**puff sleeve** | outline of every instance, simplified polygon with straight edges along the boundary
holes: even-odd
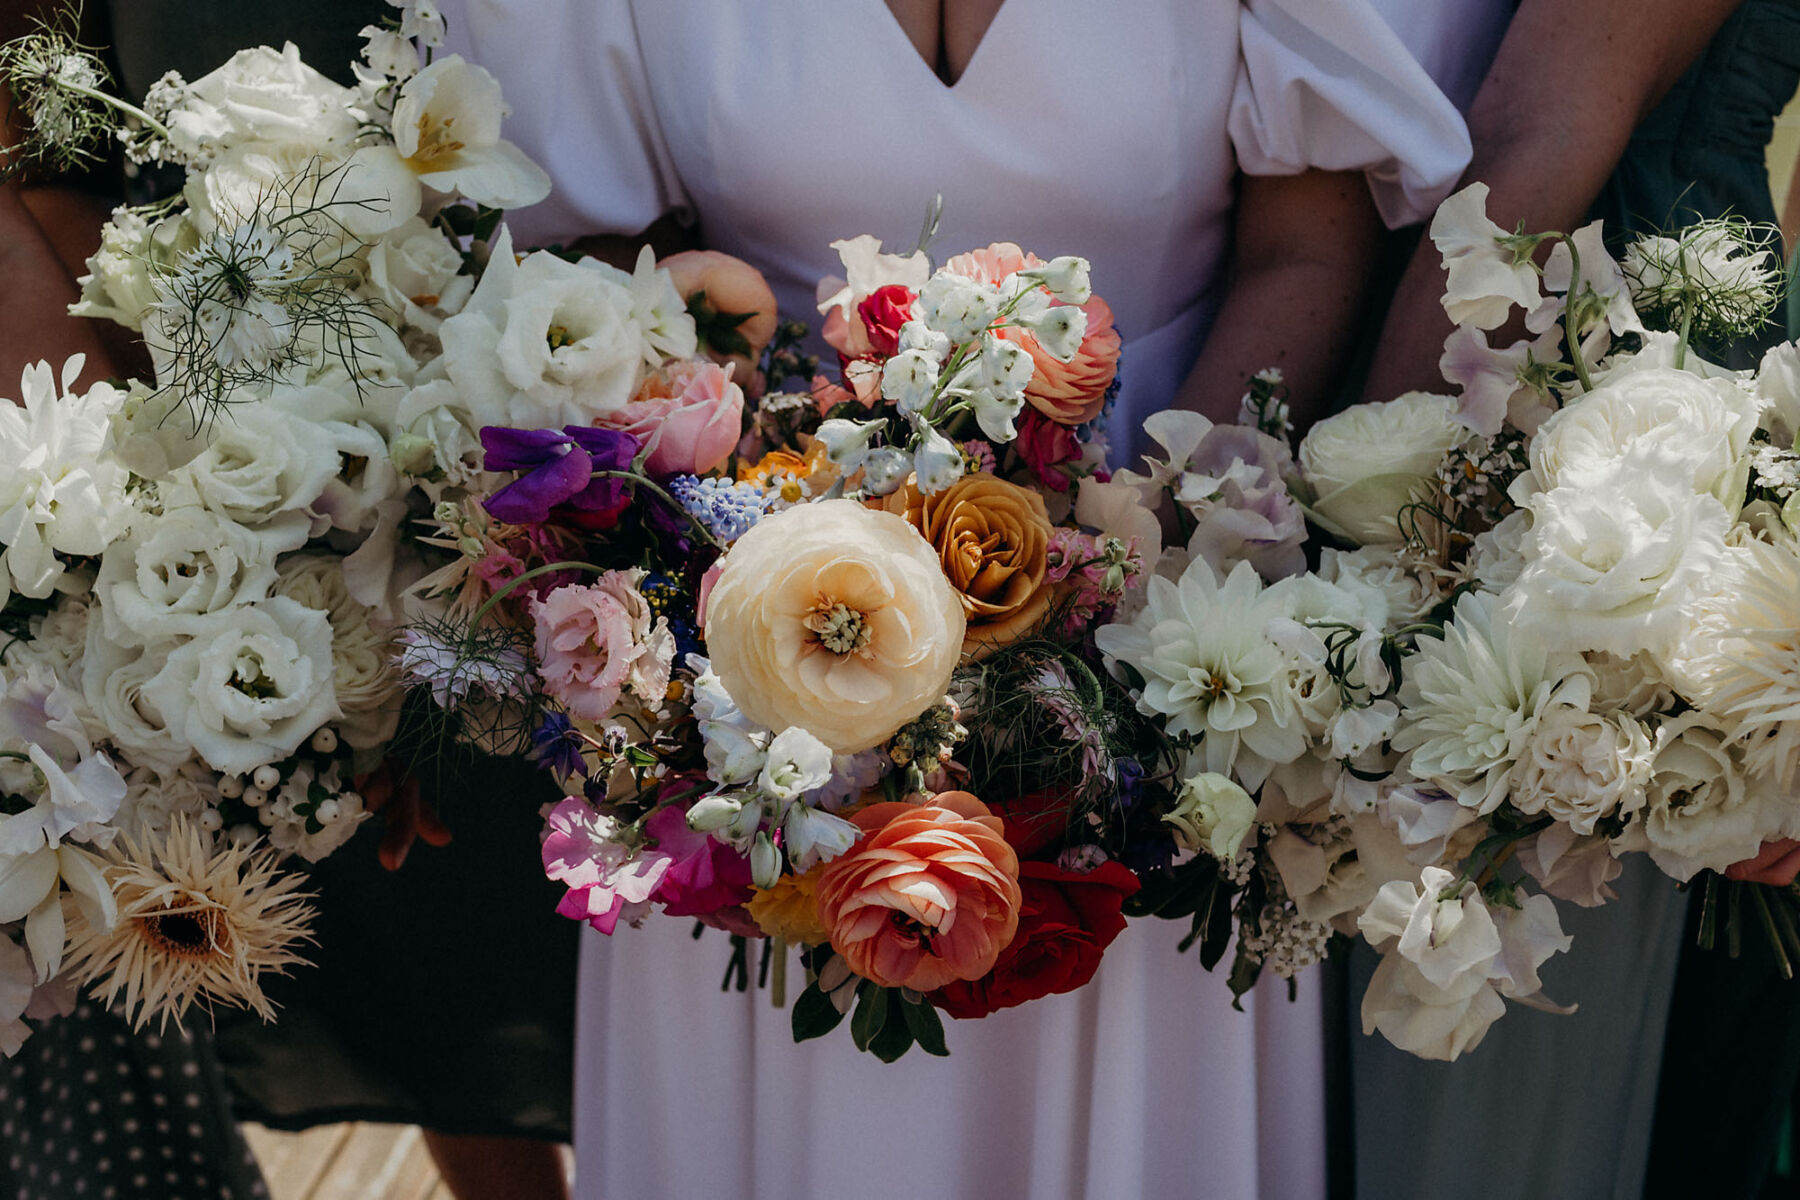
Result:
[[[450,20],[450,48],[464,53],[498,77],[510,112],[503,133],[549,172],[555,186],[547,201],[507,215],[519,243],[527,245],[566,241],[588,234],[636,234],[669,212],[686,213],[688,202],[652,105],[630,0],[459,0]]]
[[[1242,170],[1251,175],[1297,174],[1309,168],[1364,171],[1381,216],[1391,228],[1423,219],[1451,189],[1470,159],[1470,138],[1459,114],[1368,0],[1243,0],[1240,9],[1240,63],[1227,125]]]

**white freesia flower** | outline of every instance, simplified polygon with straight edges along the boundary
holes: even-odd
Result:
[[[1140,712],[1165,716],[1171,736],[1193,735],[1201,739],[1197,753],[1205,771],[1235,775],[1251,788],[1260,784],[1273,764],[1291,761],[1307,751],[1306,725],[1296,706],[1293,686],[1294,662],[1271,642],[1265,630],[1274,619],[1291,616],[1277,597],[1269,597],[1252,567],[1241,563],[1222,583],[1203,560],[1192,564],[1175,583],[1159,578],[1150,580],[1144,609],[1129,623],[1105,625],[1096,631],[1096,643],[1109,660],[1132,667],[1145,681],[1137,702]]]
[[[533,253],[515,265],[509,233],[497,235],[489,265],[464,309],[439,327],[445,355],[426,374],[442,370],[457,387],[474,428],[490,425],[542,428],[592,424],[596,418],[616,414],[631,400],[643,378],[648,336],[636,318],[638,305],[631,276],[591,258],[573,264],[546,252]]]
[[[1550,708],[1538,721],[1514,771],[1510,796],[1513,806],[1528,814],[1547,813],[1580,835],[1592,834],[1603,818],[1632,815],[1643,807],[1653,759],[1650,737],[1636,720],[1625,714],[1602,716],[1563,706]]]
[[[1515,305],[1531,311],[1541,299],[1537,274],[1529,247],[1514,248],[1506,244],[1509,234],[1486,216],[1487,184],[1473,183],[1445,200],[1434,217],[1428,233],[1443,258],[1449,282],[1442,302],[1453,323],[1490,330],[1505,324]]]
[[[340,715],[335,689],[331,626],[325,614],[278,595],[265,601],[210,615],[207,628],[170,650],[160,670],[142,686],[142,697],[214,770],[241,774],[291,754],[324,723]]]
[[[393,113],[394,146],[365,148],[358,156],[396,160],[422,184],[440,193],[458,193],[486,206],[505,209],[527,207],[543,199],[550,191],[550,177],[513,144],[499,137],[505,109],[500,86],[489,72],[452,54],[435,61],[405,81]]]
[[[297,47],[287,42],[279,52],[266,46],[241,51],[213,72],[184,87],[180,102],[165,116],[173,148],[190,161],[204,161],[219,150],[245,143],[295,143],[321,151],[350,144],[359,132],[352,91],[334,83],[302,62]]]
[[[1209,772],[1203,772],[1186,778],[1178,792],[1175,805],[1161,820],[1172,826],[1176,844],[1189,851],[1205,851],[1222,862],[1231,863],[1256,822],[1256,804],[1240,786],[1227,776]]]
[[[131,513],[125,494],[127,470],[107,452],[110,419],[122,406],[126,394],[104,383],[78,395],[73,390],[85,360],[77,355],[62,366],[60,380],[46,361],[27,368],[21,376],[22,405],[0,402],[0,532],[0,604],[13,590],[37,600],[49,596],[64,580],[67,568],[57,555],[98,556],[125,530]]]
[[[1525,564],[1506,594],[1508,609],[1524,631],[1554,647],[1573,650],[1598,650],[1629,656],[1642,648],[1658,655],[1669,652],[1689,623],[1692,609],[1724,555],[1724,539],[1732,517],[1714,495],[1694,492],[1686,480],[1657,478],[1623,463],[1606,476],[1540,493],[1530,499],[1531,529],[1523,543]]]
[[[1593,680],[1579,654],[1549,651],[1537,640],[1523,636],[1501,613],[1498,597],[1475,591],[1460,598],[1441,639],[1422,638],[1409,661],[1398,697],[1404,715],[1392,743],[1397,750],[1411,751],[1407,766],[1414,777],[1433,783],[1484,815],[1495,810],[1511,791],[1513,768],[1527,749],[1540,719],[1557,706],[1586,710]]]
[[[1448,452],[1468,439],[1469,431],[1457,418],[1457,403],[1453,398],[1415,392],[1385,402],[1357,405],[1316,424],[1301,443],[1297,457],[1301,472],[1316,494],[1311,507],[1327,526],[1361,544],[1398,542],[1403,538],[1395,519],[1401,508],[1418,496]]]

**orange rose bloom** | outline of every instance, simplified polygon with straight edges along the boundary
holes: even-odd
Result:
[[[1116,374],[1121,341],[1109,306],[1097,295],[1081,306],[1087,317],[1087,328],[1078,351],[1067,364],[1047,354],[1032,333],[1010,326],[999,331],[999,337],[1014,342],[1031,355],[1037,370],[1026,392],[1026,400],[1051,420],[1064,425],[1082,425],[1098,415]],[[947,271],[996,285],[1018,270],[1043,266],[1042,260],[1013,243],[1003,242],[950,258],[945,265]]]
[[[888,802],[872,805],[849,818],[866,832],[853,848],[825,866],[817,884],[818,913],[834,948],[857,974],[884,986],[930,991],[954,981],[976,980],[988,973],[1016,933],[1021,899],[1018,858],[1002,835],[1002,824],[981,801],[966,792],[946,792],[921,805]]]
[[[930,543],[948,580],[962,600],[967,623],[962,649],[965,658],[977,659],[1020,638],[1041,622],[1053,596],[1047,576],[1047,550],[1053,530],[1040,494],[985,473],[966,475],[938,494],[923,496],[913,479],[883,500],[883,507],[905,517]]]

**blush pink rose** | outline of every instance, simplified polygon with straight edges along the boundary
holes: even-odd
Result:
[[[931,991],[952,982],[977,979],[988,973],[1016,933],[1021,899],[1018,859],[1003,835],[1003,823],[980,800],[965,792],[945,792],[922,805],[878,802],[850,817],[865,833],[851,849],[823,867],[816,888],[817,912],[833,946],[855,973],[884,986]]]
[[[1121,343],[1109,305],[1096,295],[1081,306],[1087,317],[1087,327],[1080,348],[1067,364],[1049,355],[1030,332],[1010,326],[1000,332],[1000,336],[1019,345],[1030,354],[1037,369],[1032,382],[1026,389],[1026,399],[1039,411],[1059,424],[1076,425],[1092,421],[1104,405],[1106,393],[1116,376]],[[944,269],[995,286],[1018,270],[1043,266],[1042,260],[1013,243],[1000,243],[950,258]]]
[[[647,469],[653,476],[666,477],[681,474],[704,474],[722,465],[734,450],[742,433],[743,391],[731,378],[732,368],[705,361],[687,361],[674,364],[650,376],[633,399],[618,413],[596,423],[631,433],[648,448]]]
[[[588,586],[563,586],[531,602],[536,652],[546,691],[576,716],[597,721],[609,714],[628,685],[645,701],[658,702],[667,691],[675,642],[665,619],[653,615],[635,585],[642,572],[613,571]]]

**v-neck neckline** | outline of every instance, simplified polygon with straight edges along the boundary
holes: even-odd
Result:
[[[935,64],[927,61],[885,0],[870,0],[880,11],[881,20],[890,28],[904,50],[906,56],[945,94],[955,95],[963,88],[984,58],[984,53],[1010,8],[1014,7],[1020,0],[1002,0],[971,53],[969,59],[953,82],[945,80],[937,71]],[[942,41],[942,32],[940,28],[940,45]]]

